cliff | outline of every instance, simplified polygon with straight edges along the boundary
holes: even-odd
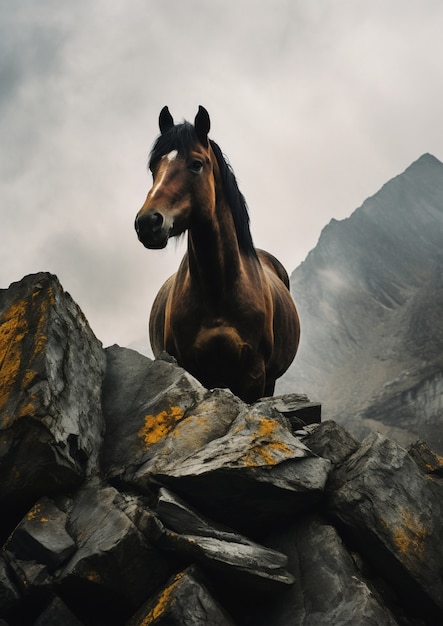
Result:
[[[317,245],[291,276],[291,288],[298,306],[302,325],[302,336],[298,356],[278,386],[280,393],[295,387],[306,394],[314,396],[322,402],[324,416],[338,421],[360,438],[375,428],[404,445],[408,445],[418,438],[430,442],[436,450],[443,453],[443,390],[441,381],[443,373],[443,260],[441,243],[443,239],[443,163],[426,153],[402,173],[387,183],[348,218],[339,222],[334,219],[323,231]]]
[[[443,619],[443,459],[419,441],[408,451],[376,432],[360,442],[334,421],[320,421],[320,405],[294,393],[247,405],[225,390],[207,390],[168,357],[154,361],[121,346],[102,347],[81,312],[53,275],[43,273],[30,276],[0,292],[0,528],[3,546],[0,561],[0,623],[12,626],[207,625],[412,625],[441,624]]]

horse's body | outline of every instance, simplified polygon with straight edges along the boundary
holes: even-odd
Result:
[[[200,107],[193,126],[187,123],[175,126],[166,106],[160,114],[160,135],[151,153],[150,166],[155,181],[135,221],[139,240],[148,248],[164,248],[169,237],[179,235],[188,230],[188,249],[176,274],[169,278],[159,291],[152,308],[149,327],[151,344],[155,357],[164,350],[176,357],[178,363],[209,388],[227,387],[246,402],[252,402],[264,395],[273,395],[276,379],[284,373],[291,363],[297,350],[299,338],[299,320],[289,289],[288,275],[278,260],[268,253],[254,248],[250,232],[246,204],[233,175],[218,146],[207,137],[210,123],[206,110]]]

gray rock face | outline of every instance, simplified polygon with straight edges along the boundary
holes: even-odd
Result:
[[[162,624],[170,626],[234,626],[233,622],[223,609],[212,596],[201,579],[202,575],[196,568],[192,567],[180,572],[171,579],[157,596],[148,601],[128,623],[127,626],[145,626],[149,624]]]
[[[287,559],[285,555],[260,545],[228,529],[222,530],[212,522],[206,520],[184,502],[165,489],[161,489],[157,510],[159,517],[168,528],[163,528],[159,543],[164,549],[191,557],[198,563],[202,563],[210,570],[231,583],[235,580],[244,587],[260,588],[262,580],[265,591],[274,582],[276,587],[294,584],[294,577],[285,570]]]
[[[300,348],[292,366],[277,385],[278,393],[291,392],[295,383],[299,390],[320,400],[324,417],[338,421],[360,439],[376,428],[405,447],[418,438],[431,444],[439,453],[443,453],[442,415],[443,403],[443,281],[442,243],[443,239],[443,164],[431,155],[425,154],[398,176],[389,181],[348,218],[339,222],[334,220],[324,228],[317,245],[291,276],[291,290],[296,298],[302,324]]]
[[[402,595],[407,590],[407,601],[437,617],[443,608],[443,588],[441,574],[443,559],[443,493],[441,484],[428,480],[406,450],[375,432],[366,438],[358,450],[350,456],[335,474],[332,483],[329,509],[340,526],[357,540],[366,558],[382,571],[390,571],[393,584]]]
[[[101,343],[95,338],[79,308],[63,290],[55,276],[43,273],[30,276],[0,292],[0,496],[4,502],[21,500],[25,510],[41,496],[50,492],[79,485],[85,477],[97,470],[104,425],[101,407],[101,392],[105,361]]]
[[[225,390],[207,390],[167,357],[154,361],[116,345],[103,351],[78,309],[53,276],[42,274],[27,278],[1,293],[0,362],[2,445],[0,503],[3,546],[0,558],[0,622],[9,626],[143,626],[150,624],[245,626],[377,624],[415,626],[437,625],[443,622],[443,459],[421,441],[408,451],[378,434],[360,442],[334,421],[320,422],[320,405],[299,394],[263,399],[249,406]]]
[[[279,531],[272,540],[279,549],[289,555],[290,564],[298,582],[287,591],[280,601],[261,617],[258,623],[262,625],[285,626],[289,624],[296,626],[313,626],[321,624],[331,624],[368,626],[378,624],[385,626],[394,626],[398,623],[391,612],[376,595],[367,582],[343,543],[335,528],[319,517],[303,517],[291,526]]]
[[[193,502],[216,518],[243,530],[247,528],[262,532],[278,519],[313,506],[322,497],[331,464],[328,460],[313,456],[309,449],[288,430],[275,410],[260,406],[252,408],[247,407],[238,415],[225,435],[212,441],[202,449],[178,463],[170,464],[166,471],[155,475],[156,480],[187,496]],[[207,500],[207,492],[216,492],[219,498]]]

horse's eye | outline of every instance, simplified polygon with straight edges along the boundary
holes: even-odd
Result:
[[[192,172],[197,173],[199,173],[203,167],[203,163],[201,160],[195,159],[190,163],[189,168]]]

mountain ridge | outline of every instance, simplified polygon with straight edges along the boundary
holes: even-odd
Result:
[[[291,289],[298,307],[302,326],[302,334],[299,352],[292,366],[279,383],[278,390],[284,392],[294,388],[319,398],[323,405],[324,415],[340,422],[360,437],[368,424],[365,409],[371,405],[371,420],[375,419],[382,432],[384,428],[383,416],[375,410],[378,404],[387,407],[387,385],[400,390],[399,380],[408,371],[411,384],[424,379],[419,373],[432,372],[433,376],[443,368],[443,327],[439,312],[443,306],[442,285],[443,255],[440,248],[443,237],[443,164],[433,155],[426,153],[409,166],[406,170],[386,183],[347,218],[340,221],[333,219],[323,229],[316,246],[291,276]],[[408,432],[412,429],[411,438],[416,437],[420,429],[429,437],[435,437],[436,415],[432,417],[433,426],[429,432],[414,424],[409,414],[404,443],[410,443]],[[397,418],[401,422],[401,407],[397,407]],[[391,416],[389,428],[397,428]],[[414,403],[408,399],[408,413]],[[381,393],[384,402],[376,401]]]

